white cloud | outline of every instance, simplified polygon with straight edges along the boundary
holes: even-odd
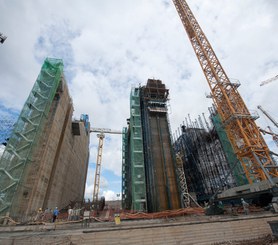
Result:
[[[119,200],[121,199],[121,195],[118,195],[121,193],[115,193],[114,191],[108,190],[109,191],[104,191],[103,195],[105,198],[105,200]]]
[[[174,132],[189,112],[193,120],[203,112],[208,115],[207,107],[213,102],[205,97],[205,93],[209,93],[209,89],[196,57],[172,2],[141,0],[98,1],[84,0],[82,2],[61,0],[49,2],[31,0],[27,1],[12,0],[0,2],[2,13],[0,17],[0,30],[9,37],[0,48],[1,55],[0,64],[0,101],[9,107],[21,109],[39,72],[43,56],[64,58],[65,71],[74,105],[76,118],[82,113],[89,114],[92,127],[102,127],[121,130],[129,116],[129,96],[131,87],[140,83],[144,85],[148,78],[161,79],[170,90],[171,106],[170,122]],[[261,87],[259,82],[278,74],[277,42],[278,38],[277,1],[254,1],[189,0],[187,1],[212,45],[221,63],[229,77],[239,79],[242,84],[239,91],[250,110],[255,109],[260,104],[277,120],[278,116],[277,99],[278,81]],[[121,175],[121,136],[116,135],[104,140],[103,169],[111,170],[117,175]],[[96,162],[97,135],[91,134],[91,155],[90,162]],[[257,123],[263,128],[270,123],[261,118]],[[41,36],[45,41],[45,45],[38,45]],[[88,189],[92,191],[91,182]]]

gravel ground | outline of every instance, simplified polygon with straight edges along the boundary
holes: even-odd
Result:
[[[227,241],[218,243],[214,243],[211,245],[271,245],[278,244],[278,240],[274,238],[270,235],[269,235],[255,239],[246,240],[242,241]]]

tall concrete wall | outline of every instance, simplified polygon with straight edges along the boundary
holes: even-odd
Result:
[[[73,106],[65,80],[61,77],[61,82],[51,106],[51,109],[37,145],[32,153],[31,163],[26,168],[22,179],[12,204],[11,215],[15,218],[23,220],[27,220],[35,213],[38,208],[53,208],[57,206],[59,209],[65,207],[72,201],[82,200],[84,195],[85,186],[89,155],[89,134],[86,130],[83,122],[78,122],[80,131],[80,135],[74,135],[72,131],[72,120]]]
[[[148,79],[147,84],[141,88],[141,106],[143,122],[142,125],[145,162],[147,190],[147,201],[148,211],[155,212],[166,210],[178,209],[181,208],[179,189],[176,173],[175,160],[173,152],[168,119],[167,116],[167,107],[166,103],[168,99],[169,92],[163,83],[159,80]]]

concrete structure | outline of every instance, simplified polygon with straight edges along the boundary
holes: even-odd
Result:
[[[124,131],[125,133],[123,141],[123,209],[146,210],[149,212],[156,212],[166,210],[177,209],[181,207],[181,197],[177,179],[175,156],[172,147],[167,108],[167,103],[169,91],[160,80],[148,79],[146,86],[135,88],[131,91],[131,115],[129,125],[129,130]]]
[[[0,214],[4,215],[8,213],[14,219],[23,221],[28,220],[34,215],[39,208],[55,208],[56,206],[60,209],[65,207],[72,201],[83,201],[89,156],[89,126],[88,117],[84,116],[80,121],[72,121],[73,107],[65,79],[63,75],[63,65],[61,60],[51,59],[46,59],[38,78],[23,108],[13,132],[1,159],[0,164],[0,187],[1,193]]]

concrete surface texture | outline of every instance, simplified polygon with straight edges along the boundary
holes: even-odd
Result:
[[[73,107],[65,79],[61,78],[61,83],[57,91],[45,124],[41,132],[40,138],[35,149],[32,154],[32,163],[26,169],[20,186],[17,191],[16,196],[12,205],[12,209],[10,214],[13,219],[22,221],[31,219],[36,215],[36,211],[40,208],[44,209],[49,208],[53,209],[57,206],[60,209],[68,205],[72,201],[82,201],[84,194],[89,154],[89,133],[87,133],[83,122],[79,122],[80,131],[80,135],[74,135],[72,132],[72,119]]]
[[[99,245],[114,244],[184,244],[188,245],[229,244],[275,244],[269,224],[267,222],[273,220],[278,220],[278,216],[271,214],[261,214],[259,215],[254,215],[234,217],[220,216],[215,217],[201,216],[189,218],[187,217],[181,217],[177,220],[166,220],[162,219],[158,220],[131,221],[122,221],[119,226],[112,222],[104,223],[90,223],[90,228],[82,228],[81,223],[65,224],[49,224],[42,226],[17,227],[0,227],[0,236],[1,244],[7,245],[12,244],[95,244]]]

